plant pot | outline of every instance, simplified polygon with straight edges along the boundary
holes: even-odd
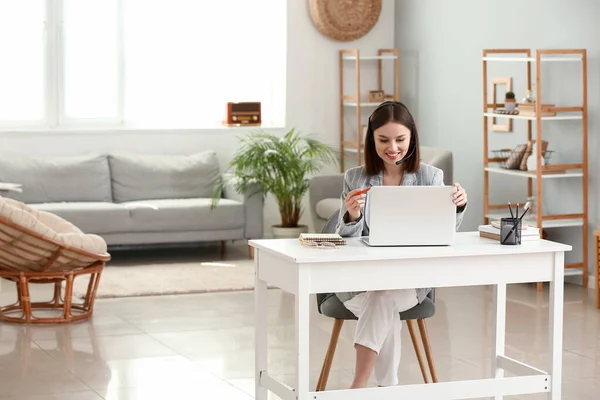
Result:
[[[296,227],[283,227],[280,225],[273,225],[272,230],[273,238],[277,239],[284,238],[298,238],[301,233],[308,233],[308,226],[304,225],[300,225]]]
[[[505,99],[505,103],[504,106],[507,111],[514,111],[516,104],[516,103],[515,99]]]

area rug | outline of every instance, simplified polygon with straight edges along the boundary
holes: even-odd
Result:
[[[230,291],[253,290],[254,286],[254,269],[253,260],[245,260],[210,262],[167,263],[126,266],[122,265],[105,267],[102,275],[97,293],[97,298],[109,298],[201,293]],[[85,278],[80,278],[75,281],[74,288],[74,296],[80,299],[85,296],[89,280]]]

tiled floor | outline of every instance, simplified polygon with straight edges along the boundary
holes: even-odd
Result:
[[[32,326],[0,324],[0,398],[27,400],[81,400],[228,399],[252,399],[254,389],[253,292],[228,293],[97,300],[95,317],[91,321],[61,326]],[[491,312],[489,287],[438,289],[436,316],[427,321],[440,379],[444,381],[485,377],[490,375]],[[585,294],[579,286],[565,285],[565,304],[563,400],[598,400],[600,391],[600,311],[593,307],[592,292]],[[534,285],[511,285],[508,291],[507,354],[542,368],[547,367],[547,292],[538,295]],[[294,359],[293,298],[275,289],[269,291],[270,347],[270,372],[291,385]],[[346,388],[351,383],[354,364],[352,342],[354,322],[347,322],[343,328],[327,389]],[[327,346],[333,321],[318,314],[315,307],[311,320],[311,385],[315,385]],[[402,384],[422,382],[407,329],[403,329],[403,361],[400,377]],[[218,258],[218,249],[183,250],[189,257]],[[227,259],[248,257],[246,246],[231,246]],[[14,292],[3,282],[1,297],[4,304]],[[535,395],[522,398],[541,399],[547,397]],[[123,256],[113,252],[115,261]]]

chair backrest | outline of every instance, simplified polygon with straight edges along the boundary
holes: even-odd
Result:
[[[16,272],[53,272],[59,270],[66,271],[79,269],[94,266],[99,262],[104,263],[110,260],[110,254],[95,254],[60,242],[50,237],[45,236],[33,230],[15,223],[7,219],[0,217],[0,249],[4,249],[0,253],[0,270],[4,270]]]
[[[106,251],[106,242],[98,236],[85,234],[72,223],[49,212],[34,209],[22,202],[8,198],[0,197],[0,270],[15,272],[48,272],[73,270],[87,267],[110,260],[110,255]],[[86,250],[92,248],[101,249],[102,253],[98,254]]]
[[[321,231],[321,233],[335,233],[336,228],[337,226],[339,215],[339,209],[338,209],[331,215],[323,227]]]

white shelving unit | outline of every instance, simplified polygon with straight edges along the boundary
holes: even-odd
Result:
[[[547,229],[553,229],[565,227],[582,227],[582,262],[565,264],[565,275],[582,275],[583,287],[587,289],[588,281],[588,121],[587,96],[587,54],[585,49],[550,50],[537,50],[534,58],[530,49],[484,49],[482,59],[484,84],[483,89],[484,146],[484,223],[506,217],[509,213],[507,204],[492,204],[489,197],[490,175],[502,175],[525,178],[527,182],[528,196],[535,195],[537,212],[523,219],[527,224],[541,228],[540,235]],[[541,146],[536,146],[537,152],[533,155],[537,161],[536,171],[511,170],[489,164],[500,161],[489,156],[489,130],[490,118],[505,118],[527,121],[527,141],[535,140],[538,144],[542,142],[542,121],[581,120],[582,159],[580,163],[572,164],[542,165],[542,153]],[[525,64],[527,91],[532,89],[532,65],[535,69],[536,94],[536,116],[527,116],[499,114],[492,111],[505,105],[495,103],[495,99],[489,102],[487,88],[489,84],[487,66],[489,62],[508,62]],[[552,116],[542,116],[542,104],[547,103],[542,100],[541,91],[542,84],[541,64],[548,62],[574,62],[582,64],[582,94],[581,105],[554,107],[547,109],[557,114]],[[543,209],[543,182],[549,179],[581,179],[583,213],[546,215]],[[542,284],[538,282],[538,291],[544,290]],[[535,124],[535,138],[532,132]]]
[[[340,99],[340,163],[341,173],[345,170],[344,160],[346,153],[356,153],[357,165],[361,165],[363,161],[364,147],[362,131],[363,123],[361,113],[363,107],[373,109],[381,104],[380,102],[369,102],[361,93],[361,63],[375,61],[378,63],[377,74],[377,90],[383,90],[383,61],[394,61],[394,88],[391,94],[384,91],[384,100],[392,99],[398,101],[400,92],[399,77],[399,53],[397,49],[379,49],[376,55],[361,55],[358,49],[350,50],[339,50]],[[350,95],[345,94],[344,87],[344,71],[346,64],[350,64],[350,62],[354,62],[355,84],[354,94]],[[356,137],[351,140],[347,140],[344,118],[347,112],[354,112],[356,120]]]

